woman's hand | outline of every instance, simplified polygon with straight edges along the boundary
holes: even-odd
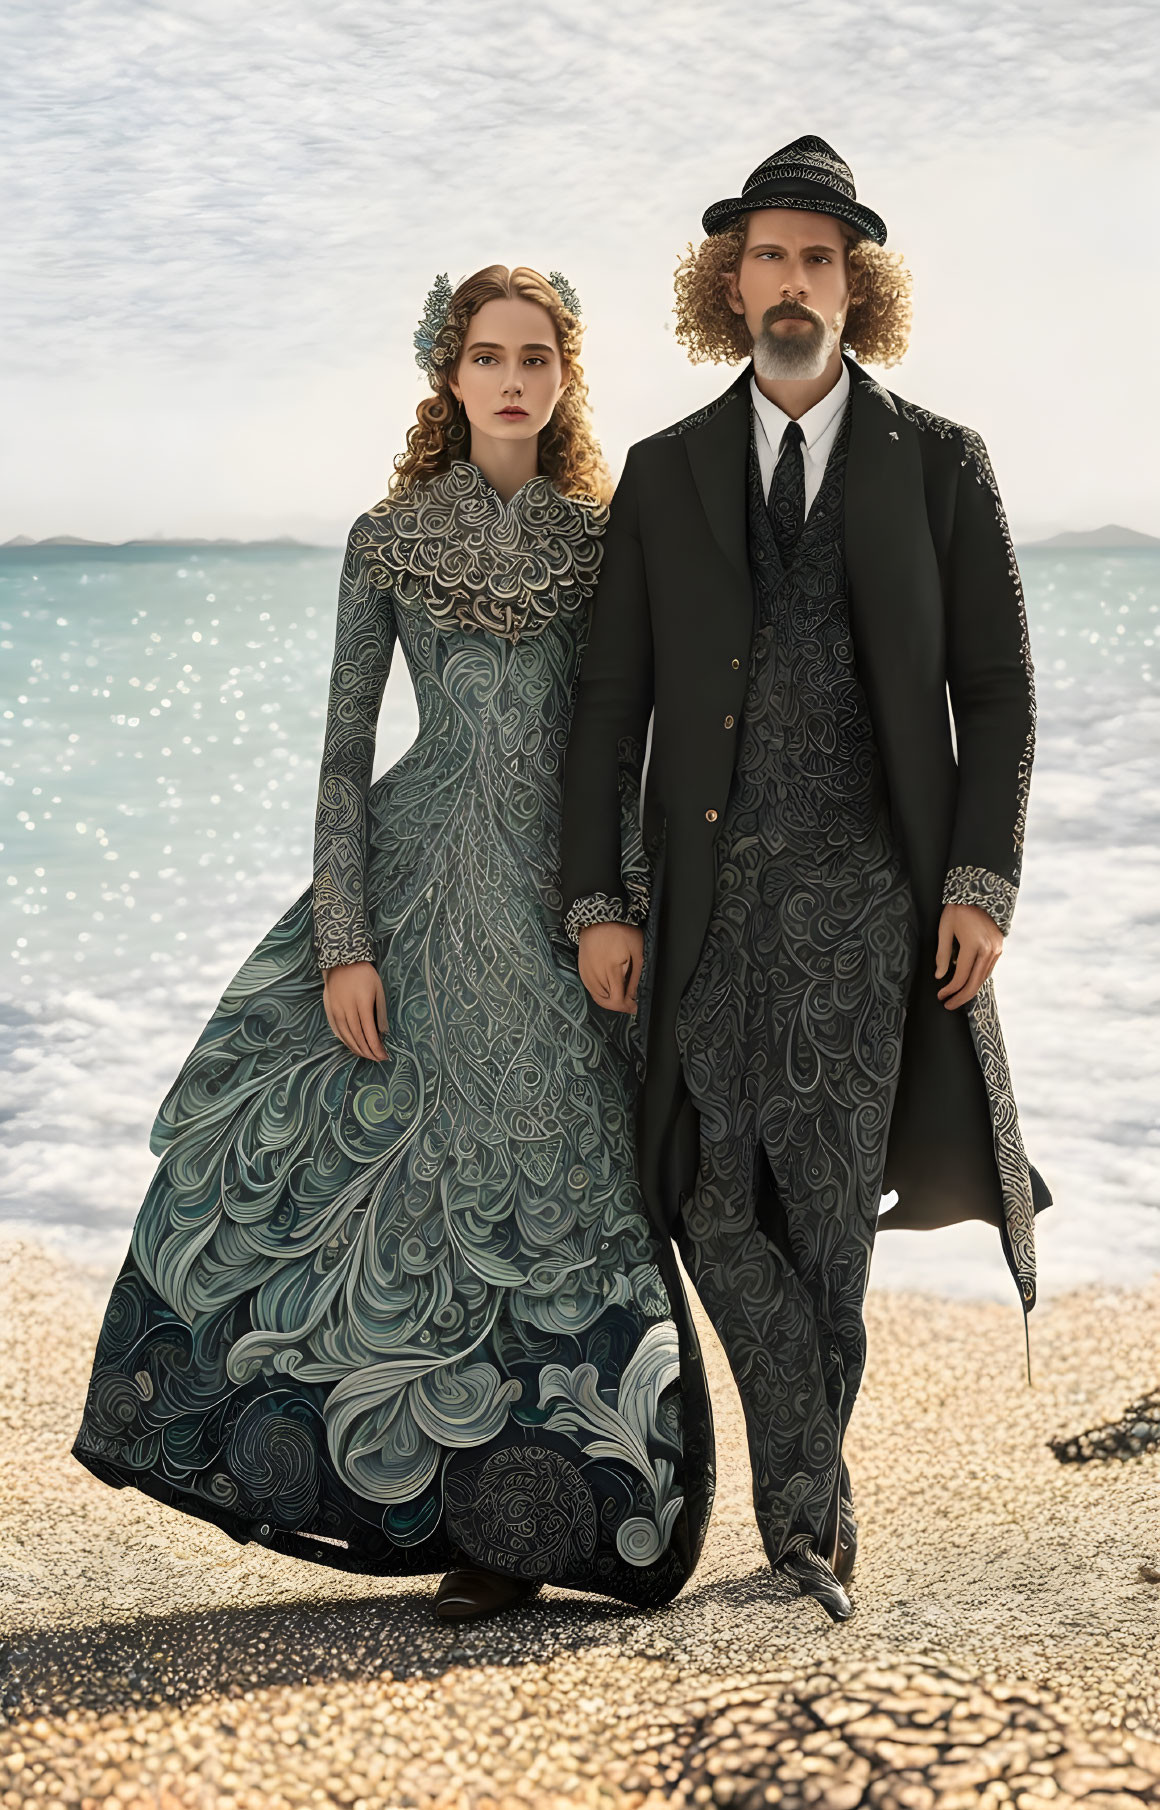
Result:
[[[637,1012],[637,994],[643,956],[643,930],[619,923],[605,923],[584,928],[580,933],[578,966],[581,980],[592,998],[605,1010],[633,1014]]]
[[[937,996],[949,1010],[957,1009],[972,1000],[992,971],[1002,952],[1004,939],[996,923],[984,909],[966,904],[945,905],[940,917],[936,965],[936,980],[946,979]],[[953,944],[957,944],[957,956],[949,973]]]
[[[381,1038],[387,1029],[386,1001],[382,982],[374,963],[362,961],[333,967],[325,971],[323,1000],[328,1023],[336,1036],[355,1054],[376,1062],[389,1059]]]

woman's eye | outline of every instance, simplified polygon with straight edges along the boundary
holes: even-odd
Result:
[[[541,356],[530,356],[525,362],[531,365],[544,365],[546,361]]]

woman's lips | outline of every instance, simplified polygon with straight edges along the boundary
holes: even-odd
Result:
[[[496,412],[503,418],[516,419],[527,418],[529,411],[516,407],[502,409]]]

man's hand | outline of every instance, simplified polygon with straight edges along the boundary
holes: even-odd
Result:
[[[643,930],[618,923],[606,923],[587,927],[581,931],[579,942],[579,973],[585,987],[596,1003],[607,1010],[635,1014],[637,1009],[637,993],[643,956]]]
[[[935,976],[936,980],[947,979],[937,994],[948,1010],[958,1009],[974,998],[993,969],[1002,953],[1004,938],[994,920],[981,908],[965,904],[949,904],[944,907],[940,916]],[[951,963],[953,943],[958,945],[953,967]]]

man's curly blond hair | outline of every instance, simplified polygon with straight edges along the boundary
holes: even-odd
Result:
[[[745,247],[749,215],[743,215],[732,227],[704,239],[697,249],[690,243],[675,272],[677,336],[692,362],[738,363],[752,356],[752,340],[744,318],[729,308],[725,277],[737,269]],[[897,363],[907,351],[912,315],[912,276],[901,257],[844,228],[850,298],[841,344],[859,361],[888,367]]]

